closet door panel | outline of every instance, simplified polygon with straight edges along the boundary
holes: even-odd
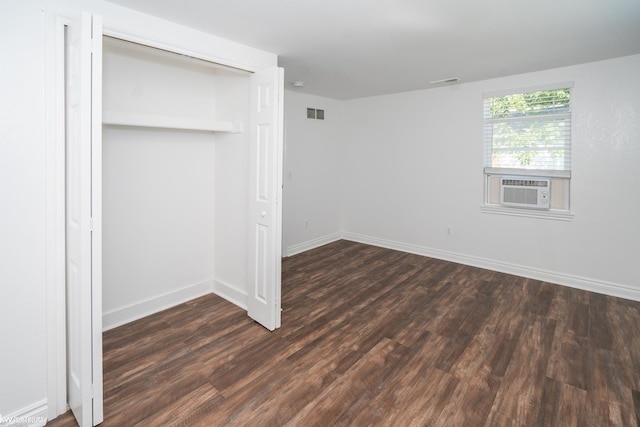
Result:
[[[252,75],[251,90],[250,181],[249,268],[248,315],[268,329],[273,330],[280,326],[281,242],[281,209],[282,169],[282,102],[283,74],[282,69],[275,67]]]
[[[101,131],[100,98],[101,19],[87,14],[81,14],[69,27],[66,88],[67,92],[66,155],[66,259],[67,281],[66,285],[67,311],[67,381],[69,405],[80,427],[97,425],[103,420],[102,383],[101,287],[100,224],[99,200],[100,196],[99,173]]]

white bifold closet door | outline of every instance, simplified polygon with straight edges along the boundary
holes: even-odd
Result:
[[[281,265],[282,178],[283,140],[283,69],[274,67],[263,71],[254,73],[251,77],[251,100],[250,185],[249,264],[248,315],[268,329],[273,330],[280,327]]]
[[[100,18],[82,13],[68,28],[67,60],[66,155],[66,260],[67,330],[67,376],[68,402],[80,427],[93,426],[103,422],[102,375],[101,244],[100,221],[100,187],[101,167],[93,153],[101,151],[101,56],[102,30]]]

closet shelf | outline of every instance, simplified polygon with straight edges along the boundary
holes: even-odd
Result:
[[[243,124],[239,121],[226,121],[202,120],[178,117],[118,112],[112,111],[103,111],[103,124],[108,125],[124,126],[145,127],[171,129],[189,130],[228,133],[239,133],[243,131]]]

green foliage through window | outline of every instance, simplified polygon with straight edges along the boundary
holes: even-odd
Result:
[[[570,170],[571,112],[571,88],[544,90],[526,93],[517,93],[485,98],[484,114],[485,126],[485,166],[500,168],[512,168],[550,170]]]

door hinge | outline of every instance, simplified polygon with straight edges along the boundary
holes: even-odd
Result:
[[[94,220],[92,216],[90,219],[89,231],[92,232],[94,231]]]

